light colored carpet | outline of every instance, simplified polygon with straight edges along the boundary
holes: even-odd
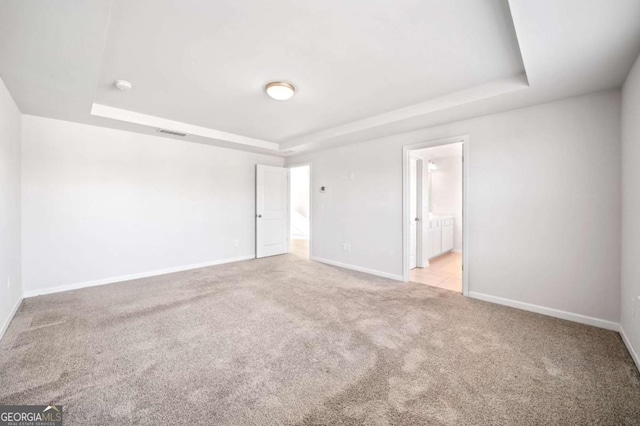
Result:
[[[453,292],[416,284],[405,284],[315,263],[290,254],[26,299],[0,344],[0,404],[63,404],[67,425],[122,425],[131,424],[232,425],[300,424],[305,425],[408,424],[607,425],[640,424],[640,377],[617,333],[465,298]]]

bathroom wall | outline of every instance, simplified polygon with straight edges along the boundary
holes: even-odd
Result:
[[[453,215],[455,220],[454,225],[454,251],[462,252],[462,218],[463,196],[462,192],[463,188],[462,151],[462,147],[460,145],[460,154],[452,156],[430,159],[437,165],[437,170],[431,171],[431,205],[433,214],[442,214]]]

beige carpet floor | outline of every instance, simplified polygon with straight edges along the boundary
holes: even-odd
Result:
[[[450,291],[417,284],[405,284],[315,263],[290,254],[26,299],[0,343],[0,404],[63,404],[67,425],[361,425],[611,425],[640,424],[640,376],[617,333],[469,299]]]

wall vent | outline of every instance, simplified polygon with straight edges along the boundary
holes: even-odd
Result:
[[[174,131],[166,129],[158,129],[158,132],[168,134],[170,135],[184,137],[188,135],[185,133]]]

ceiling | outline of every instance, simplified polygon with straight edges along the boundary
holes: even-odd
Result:
[[[225,147],[283,155],[376,138],[429,126],[590,92],[620,86],[640,50],[640,2],[636,0],[356,0],[350,1],[252,0],[4,0],[0,2],[0,75],[23,113],[158,135],[157,128],[165,128],[189,134],[182,139]],[[266,96],[263,85],[277,79],[296,84],[297,94],[289,101],[275,101]],[[115,79],[129,79],[135,87],[124,93],[112,87]]]

